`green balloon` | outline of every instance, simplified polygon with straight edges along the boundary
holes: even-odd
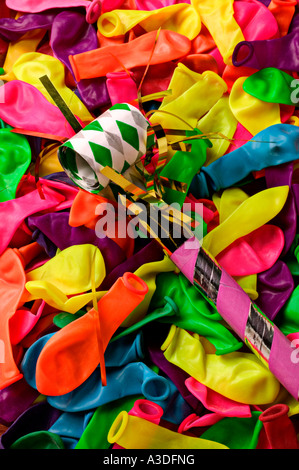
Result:
[[[202,434],[201,434],[200,438],[214,441],[225,445],[230,449],[256,449],[260,432],[264,424],[259,419],[260,411],[252,411],[252,417],[248,418],[226,417],[219,421]]]
[[[196,288],[190,283],[186,277],[181,274],[169,273],[159,273],[156,279],[156,289],[151,301],[149,311],[167,308],[167,304],[171,303],[174,307],[174,315],[167,315],[161,318],[157,321],[165,323],[173,324],[183,329],[191,331],[205,337],[215,346],[217,355],[226,354],[240,349],[244,344],[232,334],[215,307],[202,297],[198,295]]]
[[[107,439],[108,433],[114,421],[120,412],[124,410],[128,412],[132,409],[136,400],[145,398],[142,396],[135,396],[125,397],[119,400],[117,400],[101,406],[96,409],[94,413],[82,434],[75,448],[76,449],[109,449],[111,445]]]
[[[248,77],[243,84],[243,90],[247,93],[265,102],[290,105],[295,105],[294,98],[292,101],[292,94],[295,89],[292,85],[294,78],[285,72],[273,67],[272,67],[262,69]]]
[[[31,161],[31,149],[28,140],[22,135],[11,132],[10,128],[1,128],[0,131],[0,202],[15,199],[17,187],[22,177],[28,168]]]
[[[65,447],[63,442],[59,435],[52,433],[48,431],[36,431],[38,432],[33,432],[23,436],[15,441],[10,447],[10,449],[64,449]]]
[[[299,307],[299,285],[293,291],[291,295],[283,307],[279,312],[275,318],[275,323],[280,330],[281,330],[283,334],[287,335],[293,333],[297,333],[299,330],[299,319],[298,315]]]

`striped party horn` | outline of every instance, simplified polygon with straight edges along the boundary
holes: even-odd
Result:
[[[123,173],[146,153],[147,139],[147,131],[149,126],[149,122],[137,108],[127,103],[121,103],[113,106],[87,125],[67,141],[60,146],[58,150],[58,158],[67,175],[76,185],[85,190],[92,193],[98,193],[106,187],[111,181],[100,172],[104,167],[109,166],[119,173]]]

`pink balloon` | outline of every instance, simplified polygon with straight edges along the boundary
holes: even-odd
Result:
[[[193,413],[192,414],[186,417],[179,426],[177,432],[179,433],[183,433],[195,427],[206,427],[211,426],[215,424],[224,418],[226,416],[216,413],[208,413],[200,417]]]
[[[234,16],[241,29],[246,40],[252,41],[255,40],[264,40],[279,37],[279,31],[277,22],[271,11],[262,3],[256,0],[251,0],[247,1],[235,1],[233,6],[234,8]]]
[[[267,224],[243,237],[238,239],[219,254],[216,258],[220,265],[232,276],[243,276],[260,273],[272,267],[280,255],[284,246],[285,240],[283,230],[276,226]]]
[[[66,120],[58,107],[50,103],[36,87],[19,80],[13,80],[0,87],[0,117],[5,122],[13,127],[29,131],[53,135],[68,139],[75,134],[72,128]]]

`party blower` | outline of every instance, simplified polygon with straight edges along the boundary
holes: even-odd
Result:
[[[172,207],[163,202],[157,203],[158,199],[153,199],[151,194],[134,185],[108,166],[100,171],[108,178],[123,189],[126,195],[119,195],[119,199],[122,205],[126,206],[128,213],[138,218],[139,227],[141,228],[158,241],[173,262],[206,300],[215,306],[222,317],[233,330],[272,373],[292,396],[297,400],[299,399],[299,364],[294,359],[294,347],[291,342],[267,317],[236,282],[201,245],[200,240],[195,237],[193,232],[186,222],[181,212],[175,213]],[[288,187],[282,185],[281,190],[284,195],[281,201],[282,208],[288,194]],[[166,231],[163,220],[168,222]]]

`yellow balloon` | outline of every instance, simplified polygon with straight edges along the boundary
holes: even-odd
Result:
[[[27,281],[26,285],[27,293],[23,300],[28,301],[38,299],[43,299],[50,305],[59,310],[71,313],[75,313],[82,308],[86,306],[92,306],[94,301],[98,301],[108,292],[104,290],[100,290],[93,292],[89,292],[93,287],[90,281],[94,256],[96,256],[94,264],[97,268],[95,276],[95,289],[103,282],[105,275],[105,268],[103,259],[99,249],[91,245],[77,245],[61,251],[57,250],[56,256],[50,260],[41,267],[27,274]],[[143,318],[146,314],[152,297],[156,288],[156,276],[161,272],[170,272],[178,269],[166,255],[163,260],[144,264],[135,271],[135,274],[144,280],[148,286],[148,292],[142,302],[131,313],[124,321],[122,327],[129,327]],[[73,287],[72,296],[68,297],[70,294],[69,284]]]
[[[259,294],[257,290],[257,274],[253,274],[251,275],[236,277],[235,275],[234,279],[253,301],[257,299]]]
[[[181,129],[188,130],[196,128],[198,120],[212,108],[227,90],[227,86],[223,79],[217,73],[210,71],[206,71],[202,74],[196,74],[197,81],[180,94],[183,85],[179,85],[179,90],[174,92],[177,97],[168,102],[163,100],[162,106],[151,116],[150,120],[152,124],[159,124],[165,129]],[[178,67],[183,68],[182,72],[189,75],[187,84],[190,84],[190,76],[186,67],[179,63]],[[195,77],[194,72],[191,75],[191,80]]]
[[[38,299],[43,299],[50,305],[58,309],[62,309],[67,303],[69,307],[67,311],[74,313],[87,304],[88,301],[92,300],[92,293],[88,293],[93,287],[92,278],[97,288],[104,280],[106,273],[104,259],[99,249],[93,245],[89,244],[71,246],[61,251],[40,267],[27,273],[25,286],[28,293],[27,301]],[[83,294],[76,297],[67,298],[67,296],[76,296],[76,294]]]
[[[201,17],[202,23],[206,26],[214,40],[223,58],[224,63],[228,65],[232,65],[232,55],[235,48],[238,43],[245,40],[241,29],[234,18],[234,7],[233,9],[234,0],[191,0],[191,4]]]
[[[126,449],[213,449],[228,449],[228,447],[217,442],[190,436],[179,433],[162,426],[153,423],[140,417],[130,415],[125,411],[121,411],[114,421],[108,433],[107,439],[110,444],[116,443]]]
[[[256,405],[265,404],[273,402],[279,393],[280,385],[278,381],[275,377],[261,362],[253,353],[239,352],[234,352],[223,355],[218,355],[210,353],[206,353],[198,335],[194,335],[182,329],[172,325],[166,339],[161,348],[166,359],[173,364],[179,367],[196,380],[226,397],[241,403]]]
[[[237,120],[253,135],[255,135],[270,126],[281,123],[280,106],[278,103],[271,103],[265,102],[247,93],[243,89],[243,84],[247,77],[240,77],[235,82],[232,87],[229,99],[231,110]]]
[[[223,191],[221,195],[218,193],[213,193],[212,199],[219,213],[219,222],[220,224],[225,220],[245,201],[250,197],[240,188],[236,188],[232,187],[233,188],[228,188]]]
[[[104,13],[100,16],[97,22],[98,31],[103,35],[107,37],[112,37],[124,35],[137,25],[139,25],[147,32],[159,30],[159,28],[174,31],[187,37],[191,40],[195,38],[200,33],[201,27],[201,21],[200,16],[197,11],[193,6],[182,3],[164,7],[156,10],[147,11],[139,10],[115,10]]]
[[[216,104],[211,108],[209,112],[198,121],[197,127],[203,134],[212,133],[220,133],[229,139],[232,139],[236,130],[238,122],[231,111],[229,104],[229,96],[222,96]],[[212,136],[208,138],[212,141],[213,147],[207,149],[207,159],[204,165],[205,167],[224,155],[230,145],[230,141],[220,136],[214,138]]]
[[[285,204],[289,190],[289,186],[279,186],[261,191],[246,199],[221,223],[204,237],[202,245],[214,258],[237,239],[248,234],[267,223],[279,213]]]
[[[224,190],[222,194],[214,193],[212,197],[214,203],[218,211],[219,215],[219,224],[223,223],[241,204],[249,198],[249,197],[242,189],[238,188],[229,188]],[[258,298],[257,285],[257,277],[256,273],[251,275],[238,277],[234,276],[235,280],[249,296],[252,300],[256,300]]]
[[[39,79],[42,76],[47,75],[74,115],[78,116],[83,122],[89,122],[94,119],[86,107],[73,91],[65,85],[65,69],[63,64],[56,58],[48,55],[35,52],[23,54],[15,63],[13,67],[13,72],[18,80],[20,80],[30,84],[39,90],[49,102],[55,105],[55,103]]]
[[[13,66],[18,59],[24,54],[31,52],[35,52],[39,44],[45,35],[47,30],[41,29],[35,29],[24,34],[19,40],[9,43],[8,49],[6,54],[5,61],[3,67],[5,74],[0,76],[0,80],[9,81],[17,79],[13,71]]]
[[[172,75],[169,85],[168,89],[170,94],[165,96],[162,101],[161,105],[159,109],[161,109],[174,100],[179,97],[184,93],[190,88],[198,82],[202,80],[202,75],[190,69],[186,66],[183,63],[179,62]]]

